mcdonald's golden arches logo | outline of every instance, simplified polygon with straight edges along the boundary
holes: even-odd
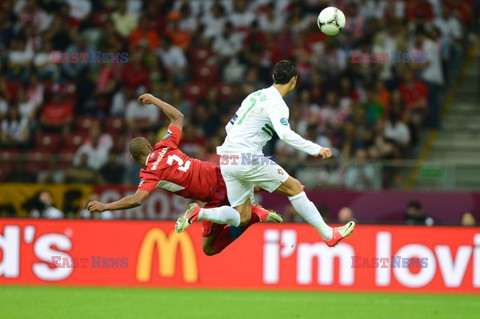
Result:
[[[136,279],[141,282],[147,282],[151,280],[152,274],[152,269],[154,250],[156,246],[159,260],[159,275],[162,277],[173,277],[175,274],[175,268],[177,248],[181,250],[181,255],[183,276],[183,280],[188,283],[194,283],[198,281],[198,269],[196,256],[192,241],[187,231],[179,234],[173,231],[168,235],[162,230],[158,228],[154,228],[148,231],[144,238],[140,248],[137,264],[136,275]]]

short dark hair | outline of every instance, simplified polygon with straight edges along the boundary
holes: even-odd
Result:
[[[294,77],[298,75],[297,69],[295,64],[291,61],[287,60],[282,60],[277,63],[274,68],[273,75],[273,79],[275,84],[286,84]]]
[[[136,137],[129,142],[128,148],[131,155],[134,160],[138,161],[144,155],[148,155],[150,152],[149,146],[150,144],[148,140],[142,137]]]
[[[422,206],[420,202],[416,200],[413,200],[409,202],[407,207],[411,208],[422,209]]]

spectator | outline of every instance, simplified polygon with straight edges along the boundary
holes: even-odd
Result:
[[[108,108],[110,104],[110,101],[117,88],[117,83],[119,79],[121,70],[120,64],[116,63],[108,63],[101,66],[98,76],[95,90],[94,95],[96,99],[97,112],[101,113],[104,116],[107,112]]]
[[[440,117],[441,105],[439,99],[439,94],[444,82],[441,60],[441,53],[438,44],[428,37],[425,31],[421,30],[417,32],[417,45],[420,50],[426,54],[428,58],[428,62],[425,66],[421,74],[421,78],[426,83],[428,95],[429,121],[429,126],[434,129],[438,129],[440,124]]]
[[[92,5],[91,0],[66,0],[69,6],[69,16],[79,21],[86,19],[89,15],[92,9]]]
[[[408,127],[405,123],[400,120],[400,117],[396,110],[393,110],[389,116],[389,120],[385,124],[384,135],[386,139],[392,140],[396,142],[396,144],[400,146],[405,150],[408,146],[410,142],[410,132]]]
[[[355,221],[353,210],[349,207],[344,207],[340,209],[338,213],[338,223],[340,224],[344,224],[350,221]]]
[[[113,145],[112,139],[109,134],[105,133],[102,134],[98,125],[95,124],[90,128],[89,137],[84,144],[80,146],[76,153],[73,161],[76,166],[80,165],[81,159],[84,153],[88,155],[88,159],[87,166],[93,170],[98,171],[103,165],[107,163],[108,159],[108,153],[110,149]]]
[[[138,26],[130,35],[130,41],[129,39],[130,48],[134,50],[139,47],[145,47],[151,50],[155,50],[159,44],[159,40],[158,33],[149,25],[150,21],[143,15],[139,20]]]
[[[247,0],[238,0],[234,2],[234,10],[230,16],[230,20],[236,30],[246,31],[249,26],[253,23],[256,17],[255,13],[251,10],[248,10],[247,4]]]
[[[430,217],[426,215],[426,213],[422,210],[422,206],[420,202],[419,202],[415,200],[414,201],[410,201],[407,206],[407,211],[405,217],[407,226],[408,225],[424,225],[431,226],[434,224],[434,220]]]
[[[346,187],[350,189],[361,190],[369,189],[373,188],[375,179],[375,170],[372,164],[367,162],[367,151],[364,149],[358,149],[355,153],[355,163],[350,164],[347,168],[345,174],[345,179],[344,183]]]
[[[87,42],[84,36],[77,36],[74,40],[74,42],[66,48],[66,52],[70,58],[73,53],[87,52],[91,55],[94,50],[93,46],[87,44]],[[79,76],[80,73],[84,72],[89,67],[90,63],[61,63],[62,70],[66,76],[70,79],[74,79]],[[89,55],[89,61],[92,61],[93,57]]]
[[[44,86],[39,80],[39,78],[36,73],[32,73],[30,76],[28,86],[26,90],[26,94],[28,101],[33,103],[36,110],[43,104],[44,100]]]
[[[188,100],[184,98],[181,89],[180,89],[176,87],[171,92],[171,105],[173,105],[180,110],[183,114],[187,114],[191,111],[192,107],[192,103]],[[201,104],[206,104],[206,102],[207,102],[211,105],[217,105],[217,102],[208,98],[215,94],[215,99],[218,95],[218,90],[214,89],[210,89],[207,93],[207,99],[208,100],[204,102],[200,102]]]
[[[461,23],[452,11],[452,8],[445,3],[442,8],[442,14],[434,20],[434,26],[440,30],[441,36],[441,41],[442,55],[444,62],[450,62],[454,65],[450,68],[453,72],[452,76],[455,76],[459,70],[461,53],[462,50],[461,45],[463,29]]]
[[[347,17],[346,16],[347,21],[349,21],[347,25],[346,23],[345,31],[353,34],[355,40],[356,39],[360,39],[364,31],[365,23],[366,19],[365,18],[360,10],[358,10],[358,6],[357,3],[351,3],[349,6],[347,11],[345,12]]]
[[[52,62],[52,42],[48,39],[44,39],[40,50],[35,53],[33,60],[33,64],[37,70],[38,74],[41,79],[47,79],[49,80],[58,78],[60,73],[59,64]]]
[[[476,226],[476,220],[474,215],[470,212],[466,212],[462,215],[461,220],[461,225],[464,226]]]
[[[283,29],[284,21],[282,16],[275,13],[274,10],[274,3],[270,2],[266,7],[264,13],[259,16],[259,25],[261,30],[265,32],[277,34]]]
[[[182,49],[172,44],[171,40],[167,37],[163,37],[160,43],[160,47],[156,51],[163,64],[164,68],[176,79],[177,84],[181,85],[185,82],[186,76],[186,71],[187,61]]]
[[[220,58],[229,58],[235,56],[241,50],[243,42],[243,36],[239,33],[234,31],[233,23],[227,22],[224,27],[223,32],[215,37],[213,44],[213,50],[218,54]]]
[[[47,190],[39,192],[37,199],[34,201],[33,206],[30,211],[30,216],[34,218],[60,219],[64,218],[64,213],[54,206],[53,196],[51,192]]]
[[[142,88],[138,88],[136,93],[136,95],[130,97],[130,101],[128,102],[125,114],[126,123],[128,128],[133,131],[144,130],[149,130],[153,129],[158,126],[159,115],[159,111],[157,108],[150,105],[145,105],[138,102],[137,97],[144,91]]]
[[[132,90],[126,86],[120,83],[117,88],[117,90],[114,94],[112,98],[112,102],[110,108],[110,115],[114,117],[124,117],[128,103],[128,99],[132,94],[133,96]]]
[[[76,183],[95,184],[99,184],[99,176],[89,165],[89,157],[88,153],[80,153],[78,164],[75,164],[66,170],[66,183]]]
[[[37,182],[40,183],[57,184],[62,183],[65,181],[66,175],[65,171],[59,168],[58,164],[58,160],[57,157],[53,155],[49,157],[48,164],[48,168],[39,172],[37,178]]]
[[[335,91],[329,91],[327,94],[325,103],[320,110],[320,123],[321,130],[325,132],[329,127],[332,128],[338,127],[343,124],[346,119],[348,110],[344,108],[341,108],[338,100]]]
[[[428,90],[425,84],[420,81],[416,80],[412,71],[407,69],[404,74],[404,82],[399,87],[399,91],[401,94],[401,99],[403,103],[400,102],[400,97],[393,92],[392,99],[395,99],[394,103],[398,105],[402,105],[403,115],[403,120],[417,133],[420,129],[427,110],[427,104]]]
[[[430,21],[434,18],[434,14],[433,9],[431,3],[427,0],[420,0],[416,1],[406,1],[407,4],[406,9],[406,16],[407,20],[412,21],[419,19]]]
[[[385,106],[379,102],[377,90],[374,88],[367,89],[366,100],[363,104],[364,109],[365,107],[366,114],[367,126],[373,127],[378,120],[384,116],[385,112]]]
[[[123,70],[121,78],[121,82],[126,85],[131,89],[135,89],[139,87],[149,88],[149,72],[144,63],[144,53],[140,50],[136,50],[133,54],[129,55],[129,63],[126,64]]]
[[[124,178],[123,173],[125,169],[120,163],[117,156],[114,152],[110,152],[108,156],[108,162],[100,168],[99,172],[103,180],[103,183],[111,185],[117,185],[122,184]]]
[[[60,130],[65,130],[69,127],[72,122],[73,118],[73,110],[74,106],[72,102],[67,99],[65,92],[58,92],[59,89],[55,89],[55,93],[52,98],[51,102],[45,104],[42,111],[40,120],[43,127],[47,129],[59,131]]]
[[[393,141],[386,138],[385,133],[386,128],[385,121],[382,119],[377,122],[375,126],[374,136],[373,143],[368,149],[368,153],[371,159],[393,159],[398,158],[398,150],[395,146],[395,144]]]
[[[188,1],[184,1],[181,5],[180,10],[180,16],[181,20],[180,20],[178,25],[178,29],[185,32],[192,33],[196,31],[198,27],[198,20],[196,14],[193,13],[191,7],[192,4]]]
[[[29,26],[33,27],[34,29],[42,32],[46,30],[49,26],[51,22],[51,17],[38,5],[36,1],[30,0],[25,1],[18,1],[15,7],[15,10],[18,15],[17,27],[21,28],[25,28]]]
[[[137,28],[138,21],[136,16],[127,11],[126,0],[120,0],[118,4],[117,10],[112,14],[112,20],[114,24],[116,30],[122,37],[127,38],[130,36],[131,32]]]
[[[34,120],[36,116],[37,111],[39,104],[35,103],[34,99],[29,99],[25,91],[21,86],[17,91],[16,99],[18,107],[18,110],[22,118],[27,118],[30,122]]]
[[[52,42],[52,49],[56,51],[64,51],[72,42],[71,36],[75,33],[67,27],[78,28],[78,22],[64,15],[67,10],[68,12],[68,5],[64,3],[59,5],[59,10],[57,14],[53,19],[51,26],[45,33],[44,37]]]
[[[203,35],[207,38],[215,38],[223,32],[226,21],[225,8],[216,0],[211,6],[209,11],[203,16],[202,23],[204,26],[204,31]]]
[[[14,38],[11,43],[10,48],[10,52],[8,56],[8,60],[9,66],[13,73],[14,77],[26,77],[26,71],[33,59],[33,52],[31,48],[27,48],[26,44],[26,40],[23,38]]]
[[[182,49],[187,49],[190,44],[191,36],[190,32],[180,29],[179,22],[181,17],[179,12],[171,11],[168,17],[170,21],[165,31],[165,35],[170,38],[173,45],[178,47]]]
[[[29,121],[27,117],[21,116],[19,109],[15,106],[11,106],[9,109],[8,114],[1,124],[0,143],[6,146],[24,146],[28,143],[30,135],[29,130]]]

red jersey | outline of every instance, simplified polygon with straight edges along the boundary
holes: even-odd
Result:
[[[137,189],[151,192],[158,188],[166,190],[186,198],[209,202],[215,201],[219,197],[219,192],[223,192],[223,198],[225,198],[225,191],[220,189],[224,182],[218,180],[219,178],[217,166],[213,163],[201,161],[190,157],[183,153],[178,147],[182,132],[180,128],[173,126],[169,126],[168,131],[164,138],[155,145],[154,150],[147,158],[146,163],[146,168],[140,171],[140,183]]]

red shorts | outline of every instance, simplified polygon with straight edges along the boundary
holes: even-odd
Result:
[[[205,204],[204,208],[213,208],[227,205],[228,206],[230,205],[227,196],[226,186],[219,166],[216,166],[216,179],[217,181],[215,194],[212,200],[211,200]],[[202,237],[208,237],[214,234],[219,232],[223,229],[225,225],[216,224],[212,222],[204,220],[202,224]]]

